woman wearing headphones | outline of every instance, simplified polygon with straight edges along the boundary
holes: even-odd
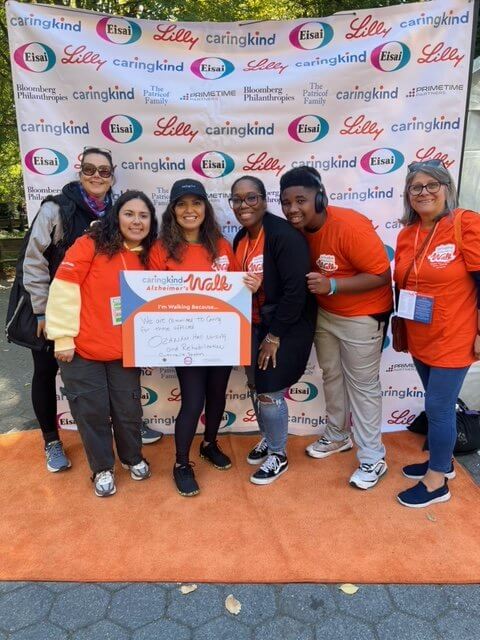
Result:
[[[319,173],[311,167],[297,167],[285,173],[280,179],[280,195],[283,212],[290,223],[305,234],[310,250],[312,272],[307,275],[308,288],[316,295],[319,307],[314,341],[319,365],[322,370],[328,425],[321,438],[307,447],[307,454],[315,458],[324,458],[353,447],[349,433],[350,417],[353,435],[358,448],[359,467],[350,477],[350,484],[361,489],[370,489],[386,471],[385,450],[381,438],[381,389],[379,375],[380,357],[388,320],[392,307],[392,291],[389,261],[382,243],[369,220],[354,210],[330,206]]]

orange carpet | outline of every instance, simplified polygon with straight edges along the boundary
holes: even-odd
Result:
[[[352,489],[346,482],[357,461],[351,451],[321,461],[309,459],[302,451],[311,438],[290,437],[289,445],[290,470],[271,486],[253,486],[247,479],[254,468],[247,464],[244,457],[257,438],[249,436],[226,436],[221,439],[222,448],[233,458],[233,469],[221,473],[197,458],[198,442],[194,445],[197,476],[202,492],[192,499],[177,495],[170,475],[173,462],[173,438],[167,436],[162,442],[145,448],[154,474],[145,482],[132,482],[127,471],[117,467],[117,495],[103,500],[94,496],[81,445],[76,432],[64,432],[64,442],[74,465],[68,472],[55,474],[46,472],[39,431],[0,436],[0,580],[239,582],[469,583],[480,581],[479,524],[480,490],[457,463],[457,479],[451,481],[452,501],[417,511],[397,504],[395,494],[412,482],[400,476],[401,465],[423,459],[420,438],[410,433],[386,434],[389,470],[376,488],[367,492]]]

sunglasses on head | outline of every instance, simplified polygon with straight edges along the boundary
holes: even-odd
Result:
[[[99,176],[103,178],[108,178],[112,176],[113,170],[110,166],[104,165],[97,167],[96,165],[89,163],[82,163],[81,168],[81,172],[85,175],[90,177],[94,175],[98,171]]]
[[[432,167],[436,168],[440,167],[445,169],[445,165],[444,165],[442,160],[438,159],[430,159],[432,160],[419,161],[413,162],[408,165],[408,173],[419,171],[421,171],[422,167]]]

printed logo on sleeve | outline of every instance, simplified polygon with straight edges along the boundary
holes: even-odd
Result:
[[[222,255],[218,257],[217,257],[212,264],[211,268],[215,271],[227,271],[229,266],[229,259],[227,255]]]
[[[321,254],[316,261],[316,263],[320,270],[324,274],[330,274],[334,272],[338,269],[338,265],[336,263],[334,255],[325,254]]]
[[[451,262],[455,259],[455,244],[445,244],[441,245],[438,245],[434,250],[427,258],[431,266],[435,268],[444,268]]]

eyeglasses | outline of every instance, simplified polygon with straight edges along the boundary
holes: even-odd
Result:
[[[113,170],[111,167],[104,165],[97,167],[96,165],[88,163],[81,164],[81,172],[85,175],[90,177],[94,175],[98,171],[99,176],[103,178],[109,178],[112,176]]]
[[[428,166],[431,167],[440,167],[445,169],[445,165],[444,165],[442,160],[438,159],[430,159],[432,160],[418,161],[413,162],[408,165],[408,173],[419,171],[421,171],[422,167]]]
[[[415,196],[420,195],[425,188],[428,193],[433,194],[438,193],[442,185],[446,185],[449,183],[442,183],[437,181],[433,181],[423,185],[418,183],[417,184],[413,184],[408,187],[408,191],[410,195]]]
[[[253,194],[247,194],[246,198],[241,198],[237,196],[230,197],[228,200],[231,208],[234,209],[240,208],[244,201],[247,205],[252,207],[258,205],[258,201],[264,198],[259,194],[251,193]]]

